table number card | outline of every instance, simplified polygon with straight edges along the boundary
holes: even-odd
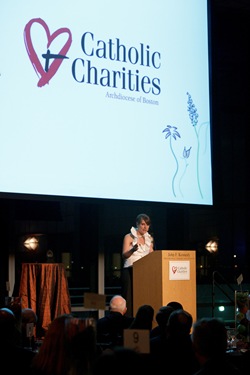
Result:
[[[125,329],[124,332],[124,347],[130,348],[140,353],[150,353],[150,345],[149,334],[149,330],[137,329]]]

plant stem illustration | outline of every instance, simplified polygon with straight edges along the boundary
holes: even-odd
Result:
[[[179,190],[182,196],[183,196],[183,194],[181,188],[181,184],[185,174],[187,170],[188,165],[189,165],[187,161],[188,157],[189,158],[191,150],[192,147],[191,147],[188,149],[187,150],[185,146],[184,148],[183,153],[183,158],[185,161],[185,168],[180,178],[179,185]]]
[[[187,111],[193,130],[184,131],[184,137],[178,145],[174,147],[173,141],[183,137],[177,129],[177,126],[167,125],[162,132],[165,133],[165,139],[169,139],[170,150],[173,156],[176,166],[174,174],[172,178],[172,191],[175,198],[177,195],[177,185],[178,187],[178,193],[183,197],[182,185],[184,185],[184,180],[191,181],[193,187],[193,181],[196,182],[198,193],[202,199],[204,198],[201,186],[202,176],[202,166],[209,151],[207,148],[207,143],[209,140],[209,121],[204,121],[198,124],[199,114],[192,97],[190,93],[186,92],[188,97],[187,102]],[[184,159],[184,165],[180,163],[180,159]],[[196,149],[192,152],[192,156],[190,159],[191,149]],[[186,138],[189,146],[185,146]],[[188,134],[192,133],[192,137]],[[192,195],[195,190],[193,188]],[[184,140],[184,144],[182,147],[182,144]],[[181,147],[183,151],[181,152]],[[194,136],[193,134],[194,129]]]
[[[165,139],[167,139],[169,138],[170,149],[173,156],[175,160],[176,164],[176,168],[172,181],[172,190],[175,197],[176,197],[175,188],[175,179],[178,172],[179,167],[178,160],[173,149],[172,144],[172,139],[177,140],[177,137],[182,138],[177,130],[177,127],[169,125],[167,125],[167,127],[163,130],[163,134],[165,131]]]

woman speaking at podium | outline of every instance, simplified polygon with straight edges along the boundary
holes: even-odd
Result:
[[[148,233],[151,223],[150,217],[143,213],[136,216],[136,227],[131,226],[130,232],[124,236],[123,243],[122,253],[123,261],[123,267],[121,280],[122,286],[122,296],[126,299],[127,303],[127,310],[126,315],[133,316],[133,282],[132,275],[133,277],[132,267],[134,262],[154,251],[154,240],[153,236]]]

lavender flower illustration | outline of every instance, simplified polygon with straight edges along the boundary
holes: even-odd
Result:
[[[197,140],[197,148],[196,167],[197,181],[200,194],[203,199],[203,196],[202,191],[200,186],[199,169],[200,146],[199,133],[201,128],[200,126],[199,131],[197,128],[199,115],[197,110],[193,102],[193,100],[188,91],[187,94],[188,98],[187,105],[188,103],[187,110],[189,113],[189,117],[191,121],[191,123],[194,129]]]
[[[169,125],[167,125],[167,126],[162,132],[164,133],[165,131],[165,139],[167,139],[169,138],[170,149],[174,158],[176,162],[176,170],[172,180],[172,190],[175,197],[176,197],[175,188],[175,179],[178,172],[179,167],[178,160],[173,149],[172,144],[172,139],[177,140],[177,137],[182,138],[177,130],[177,127]]]

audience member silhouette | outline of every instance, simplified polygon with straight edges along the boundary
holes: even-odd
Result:
[[[171,301],[166,305],[169,306],[170,306],[175,310],[183,309],[183,305],[178,301]]]
[[[10,309],[6,308],[0,308],[0,348],[1,356],[4,362],[2,360],[2,366],[4,367],[4,371],[10,375],[15,375],[20,372],[29,375],[31,374],[31,370],[30,366],[35,353],[30,350],[24,348],[20,345],[21,341],[21,332],[17,327],[15,314]],[[3,369],[0,371],[3,372]]]
[[[221,319],[215,318],[201,318],[194,323],[191,336],[195,353],[200,365],[200,369],[194,375],[239,375],[241,374],[240,370],[231,363],[226,355],[227,343],[227,331],[224,323]]]
[[[140,306],[139,307],[133,320],[129,327],[129,328],[134,329],[142,329],[151,331],[151,330],[153,326],[154,313],[154,309],[151,305],[145,304]]]
[[[20,338],[20,332],[17,327],[16,324],[16,318],[14,312],[8,308],[5,308],[5,307],[0,309],[0,317],[1,337],[1,345],[5,345],[3,344],[6,343],[12,345],[19,345],[21,341]]]
[[[128,328],[134,318],[125,316],[127,310],[126,301],[121,295],[114,295],[111,299],[109,305],[109,310],[104,317],[97,319],[96,325],[97,343],[103,349],[116,346],[123,345],[123,331]]]
[[[35,356],[32,362],[32,374],[37,375],[90,375],[96,358],[96,333],[93,319],[76,318],[69,314],[64,314],[57,317],[52,321],[47,330],[41,346],[38,352]]]
[[[93,371],[93,367],[97,357],[100,353],[97,351],[96,340],[96,335],[95,322],[93,318],[79,318],[81,319],[75,318],[71,321],[71,326],[75,326],[79,327],[76,335],[72,329],[71,330],[73,333],[72,337],[70,357],[71,361],[70,371],[69,375],[92,375]]]
[[[160,340],[159,335],[165,335],[166,325],[168,321],[169,316],[172,311],[179,309],[183,309],[183,307],[181,303],[177,301],[172,301],[167,304],[167,305],[160,307],[156,315],[156,321],[158,325],[151,330],[150,338],[158,337],[157,340]]]
[[[169,367],[174,369],[175,374],[180,375],[192,375],[199,367],[192,345],[191,336],[191,330],[193,322],[192,314],[182,309],[172,311],[169,316],[166,328],[165,335],[162,335],[160,340],[150,339],[150,349],[152,361],[155,366],[162,366],[167,362]]]
[[[5,300],[6,306],[5,304],[6,308],[10,309],[14,314],[16,319],[16,323],[15,323],[18,330],[21,332],[21,318],[22,320],[21,313],[21,298],[19,297],[6,297],[6,302]],[[20,337],[21,339],[21,336]],[[20,343],[21,345],[21,342]]]
[[[152,339],[155,337],[159,338],[162,334],[165,335],[166,327],[170,314],[174,311],[174,308],[171,306],[166,305],[161,307],[160,308],[156,314],[155,319],[157,323],[157,325],[151,330],[150,337]]]

